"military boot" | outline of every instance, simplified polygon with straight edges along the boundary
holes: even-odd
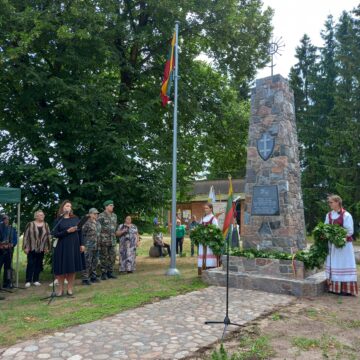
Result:
[[[101,280],[107,280],[108,278],[106,273],[102,273],[101,278]]]
[[[107,275],[108,279],[115,279],[118,277],[116,276],[111,272],[107,272]]]

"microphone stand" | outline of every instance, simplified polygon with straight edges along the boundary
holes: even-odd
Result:
[[[0,292],[14,293],[12,291],[4,288],[0,286]]]
[[[231,325],[239,327],[243,327],[244,325],[239,324],[231,322],[231,321],[229,317],[229,253],[230,243],[229,238],[230,240],[230,234],[232,234],[233,226],[232,224],[231,227],[227,235],[226,240],[227,251],[226,252],[227,259],[226,274],[226,302],[225,317],[223,321],[205,321],[206,326],[207,325],[214,324],[224,324],[224,328],[221,340],[223,342],[226,332],[228,326]]]
[[[54,263],[54,256],[55,248],[54,244],[55,240],[52,236],[51,246],[51,250],[52,256],[51,254],[52,262],[52,291],[50,295],[40,299],[41,301],[44,300],[48,300],[47,306],[48,305],[56,298],[55,283]],[[52,235],[63,220],[65,214],[62,214],[52,230],[51,231],[51,235]]]

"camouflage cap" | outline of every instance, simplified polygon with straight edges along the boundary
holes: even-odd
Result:
[[[99,214],[99,211],[95,208],[91,208],[88,213],[89,214]]]

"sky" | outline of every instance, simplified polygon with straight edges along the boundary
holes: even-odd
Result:
[[[344,10],[349,11],[356,7],[360,1],[350,0],[263,0],[265,8],[269,6],[275,11],[272,22],[274,27],[273,36],[276,40],[280,38],[285,45],[282,49],[281,56],[277,56],[274,60],[274,64],[278,64],[274,67],[274,74],[280,73],[284,78],[288,76],[290,68],[296,63],[295,50],[299,44],[302,37],[305,33],[309,36],[312,42],[316,46],[322,46],[322,40],[320,34],[324,24],[328,15],[333,15],[336,22]],[[257,73],[257,79],[271,75],[271,68],[264,68]]]

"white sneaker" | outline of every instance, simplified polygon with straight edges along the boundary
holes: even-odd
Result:
[[[31,283],[30,282],[26,282],[25,284],[25,288],[29,288],[31,285]]]
[[[41,283],[37,281],[38,282],[34,282],[34,285],[37,286],[41,286]]]

